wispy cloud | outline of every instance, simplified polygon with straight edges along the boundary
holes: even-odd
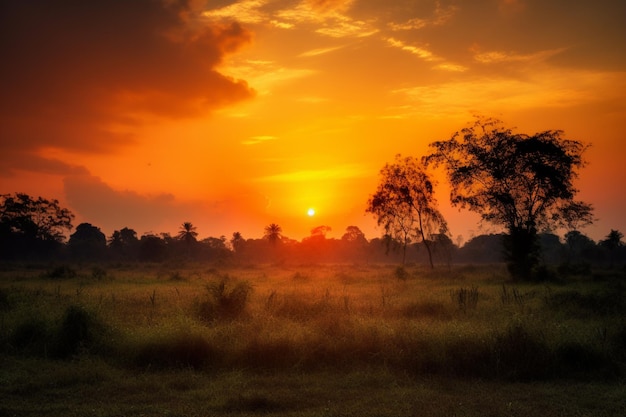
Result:
[[[413,18],[401,23],[390,22],[387,26],[392,30],[396,31],[407,30],[416,30],[431,26],[440,26],[445,24],[453,18],[459,9],[457,6],[451,5],[443,7],[438,1],[432,16],[425,18]]]
[[[522,62],[537,62],[544,61],[549,58],[563,52],[568,48],[562,48],[540,51],[528,54],[523,54],[511,51],[506,52],[504,51],[494,51],[480,52],[479,47],[475,46],[471,49],[474,54],[474,60],[482,64],[496,64],[500,63],[513,62],[517,63]]]
[[[241,142],[244,145],[255,145],[271,141],[277,140],[278,138],[274,136],[264,135],[260,135],[262,136],[255,136],[251,137],[248,139]]]
[[[412,54],[427,62],[440,62],[432,68],[452,72],[463,72],[467,70],[467,67],[454,63],[448,62],[443,58],[435,54],[426,48],[407,44],[405,42],[392,38],[387,38],[387,43],[393,47],[403,50]]]
[[[269,93],[276,85],[293,80],[310,76],[316,72],[315,70],[303,68],[290,68],[282,66],[273,61],[257,60],[246,60],[239,62],[234,62],[229,66],[223,68],[223,72],[237,79],[244,79],[261,95]]]
[[[340,46],[329,47],[323,48],[319,48],[311,50],[305,52],[300,54],[299,57],[310,57],[322,55],[339,50],[345,47],[342,45]]]
[[[530,75],[525,79],[521,80],[501,78],[481,78],[464,81],[394,90],[394,93],[404,95],[414,107],[415,111],[437,115],[451,115],[475,111],[497,111],[504,108],[526,109],[575,107],[597,101],[598,97],[620,99],[620,92],[626,88],[623,73],[600,73],[584,71],[575,71],[565,72],[554,70],[545,70],[540,73]],[[402,113],[406,114],[408,110],[404,107]],[[609,92],[608,84],[613,86]]]
[[[205,18],[216,19],[235,19],[240,22],[247,23],[261,23],[267,21],[267,17],[266,13],[262,12],[261,8],[267,4],[269,0],[242,0],[221,8],[204,11],[202,14]]]

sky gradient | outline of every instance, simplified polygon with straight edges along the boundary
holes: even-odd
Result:
[[[75,225],[88,221],[108,234],[127,226],[140,233],[176,232],[186,220],[197,226],[200,238],[241,232],[245,238],[260,237],[266,224],[278,222],[286,236],[300,240],[315,226],[329,225],[333,237],[340,237],[347,226],[356,225],[371,239],[381,233],[365,210],[367,199],[375,190],[380,168],[397,154],[423,156],[432,141],[445,139],[472,122],[475,115],[498,118],[518,132],[531,134],[542,130],[564,130],[565,137],[592,144],[577,183],[580,199],[594,204],[597,222],[581,231],[598,241],[614,228],[626,233],[626,171],[623,160],[626,153],[626,2],[609,0],[571,2],[563,0],[390,1],[368,0],[162,0],[1,0],[0,9],[1,98],[0,103],[0,193],[22,192],[59,200],[76,215]],[[478,216],[450,207],[445,179],[437,171],[439,207],[448,221],[454,241],[499,229],[478,224]]]

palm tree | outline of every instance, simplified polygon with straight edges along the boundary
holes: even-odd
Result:
[[[196,238],[199,235],[196,231],[197,228],[190,222],[184,222],[181,226],[179,232],[176,237],[179,240],[183,241],[189,245],[194,243],[197,241]]]
[[[245,240],[240,232],[234,232],[230,241],[232,247],[234,252],[237,253],[240,249]]]
[[[275,244],[282,239],[282,228],[278,225],[274,223],[271,223],[271,224],[265,227],[265,229],[264,238],[268,239],[270,243]]]

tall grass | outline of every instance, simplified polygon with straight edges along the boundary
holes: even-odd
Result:
[[[183,368],[210,370],[231,369],[288,370],[363,369],[374,366],[411,375],[433,375],[504,380],[544,380],[558,378],[622,378],[625,371],[626,327],[624,323],[626,287],[618,281],[597,282],[580,280],[550,288],[540,284],[513,285],[492,269],[456,269],[433,272],[407,268],[406,278],[398,279],[395,267],[374,265],[368,268],[345,266],[274,267],[264,266],[231,269],[226,273],[194,266],[183,269],[176,265],[176,279],[162,269],[130,268],[108,268],[105,280],[79,268],[73,277],[53,281],[42,275],[4,276],[0,282],[0,350],[10,355],[64,360],[97,356],[123,368],[158,369]]]

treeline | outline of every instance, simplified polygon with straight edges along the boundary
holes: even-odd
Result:
[[[66,240],[65,234],[72,231],[73,214],[59,205],[58,201],[31,197],[25,194],[0,195],[0,260],[7,261],[145,262],[188,261],[248,264],[273,262],[278,263],[406,263],[427,264],[429,260],[424,242],[409,244],[404,255],[404,244],[388,236],[370,239],[356,226],[348,226],[340,239],[329,238],[330,226],[320,226],[313,229],[311,235],[299,241],[283,236],[280,225],[272,224],[266,227],[262,238],[246,238],[236,231],[229,237],[209,237],[199,240],[195,225],[189,222],[183,223],[178,234],[173,236],[168,233],[138,235],[132,228],[124,227],[107,236],[96,226],[89,223],[80,223]],[[549,265],[564,265],[578,268],[582,265],[622,266],[626,264],[626,248],[622,243],[623,234],[613,229],[605,238],[597,243],[578,231],[569,231],[564,238],[548,233],[540,234],[539,243],[542,263]],[[430,235],[428,242],[435,262],[441,266],[456,263],[504,263],[503,234],[478,235],[459,247],[445,233]]]

